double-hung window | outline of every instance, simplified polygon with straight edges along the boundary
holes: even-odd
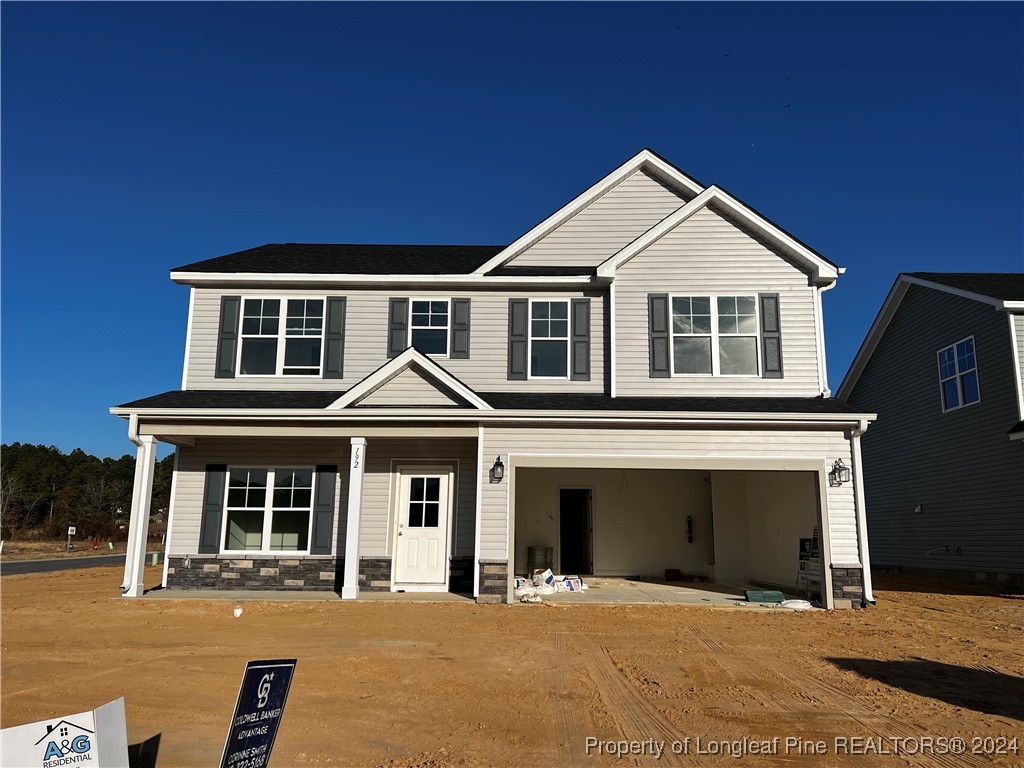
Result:
[[[568,314],[569,304],[568,300],[544,301],[530,300],[530,331],[529,340],[530,378],[566,378],[568,374],[569,344],[569,325]]]
[[[308,552],[312,504],[313,470],[309,468],[230,468],[224,518],[223,552]]]
[[[241,330],[239,371],[241,375],[284,376],[318,376],[321,372],[323,340],[324,299],[245,298],[243,304]]]
[[[427,300],[411,299],[410,321],[411,345],[423,354],[435,356],[449,356],[450,301],[446,299],[437,300],[435,299]]]
[[[755,295],[731,295],[727,296],[675,296],[671,297],[672,329],[672,373],[678,375],[757,376],[759,372],[757,300]]]
[[[971,336],[938,352],[939,374],[943,411],[949,411],[980,401],[980,391],[975,353],[974,337]]]

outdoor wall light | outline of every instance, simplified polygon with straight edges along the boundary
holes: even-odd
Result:
[[[850,481],[851,477],[850,469],[844,463],[842,459],[837,459],[828,475],[829,482],[830,486],[836,487]]]
[[[501,482],[504,476],[504,465],[501,460],[499,454],[490,470],[490,482],[497,483]]]

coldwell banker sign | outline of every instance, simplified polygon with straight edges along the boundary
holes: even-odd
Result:
[[[296,665],[296,659],[249,661],[244,674],[221,762],[221,768],[261,768],[267,766],[280,723]]]
[[[62,768],[69,766],[76,768],[128,768],[128,758],[124,701],[122,697],[95,710],[11,728],[0,731],[0,765],[21,768]]]

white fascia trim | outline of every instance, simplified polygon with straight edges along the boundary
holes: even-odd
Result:
[[[489,276],[476,274],[412,275],[321,274],[307,273],[182,272],[170,272],[170,278],[175,283],[195,286],[241,284],[271,284],[275,286],[304,285],[315,285],[319,287],[357,284],[362,285],[388,284],[421,285],[517,286],[521,285],[580,286],[592,286],[598,281],[590,275],[566,276]]]
[[[818,426],[827,428],[846,427],[876,420],[877,414],[869,413],[829,414],[777,413],[756,414],[740,412],[731,413],[681,412],[667,418],[664,412],[644,412],[612,411],[598,414],[592,411],[553,411],[550,415],[538,416],[536,411],[526,410],[493,411],[485,416],[472,410],[377,408],[368,407],[356,410],[332,411],[324,409],[179,409],[172,411],[153,409],[126,410],[111,408],[110,413],[123,418],[142,417],[148,420],[173,422],[206,419],[225,421],[250,421],[257,419],[270,423],[281,421],[339,422],[361,420],[393,422],[419,422],[458,421],[495,425],[504,423],[599,424],[615,423],[638,424],[719,425]]]
[[[404,352],[376,370],[350,389],[336,401],[327,407],[328,410],[344,409],[356,403],[381,387],[400,373],[414,364],[419,365],[425,373],[443,384],[479,410],[492,410],[494,409],[472,390],[449,373],[440,365],[410,346]]]
[[[1022,385],[1022,362],[1020,358],[1015,318],[1013,314],[1009,313],[1007,315],[1009,326],[1015,385],[1018,409],[1018,419],[1024,421],[1024,385]]]
[[[836,396],[841,399],[847,399],[851,393],[903,298],[909,288],[909,284],[901,274],[895,281],[877,314],[838,390]]]
[[[1006,301],[969,291],[922,279],[905,274],[901,274],[900,279],[908,283],[926,287],[991,305],[998,310],[1010,311],[1017,309],[1024,308],[1024,302]]]
[[[194,286],[189,288],[189,300],[186,332],[181,389],[184,390],[187,388],[187,379],[189,371],[193,319],[195,290]]]
[[[841,269],[827,262],[793,237],[755,212],[720,188],[712,185],[688,203],[653,227],[600,265],[597,271],[597,277],[614,278],[616,268],[629,260],[708,204],[715,203],[729,214],[788,251],[812,270],[816,281],[832,282],[838,278]]]
[[[654,154],[650,150],[644,149],[540,223],[528,231],[476,270],[476,274],[482,275],[506,263],[613,188],[641,168],[648,168],[667,181],[673,182],[690,193],[696,195],[704,191],[702,187]]]

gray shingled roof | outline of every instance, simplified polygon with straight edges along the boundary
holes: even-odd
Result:
[[[950,287],[987,296],[994,299],[1005,301],[1024,301],[1024,273],[954,273],[932,272],[913,272],[907,274],[912,277],[937,283]]]
[[[501,245],[472,246],[466,245],[405,245],[280,243],[268,244],[175,268],[171,271],[221,273],[243,272],[258,273],[349,274],[377,275],[400,274],[405,275],[470,274],[506,247]]]
[[[817,398],[699,397],[612,397],[599,393],[478,393],[489,404],[498,410],[628,411],[664,412],[753,413],[788,413],[829,414],[862,413],[859,409],[842,400]],[[124,409],[158,408],[171,409],[314,409],[325,408],[345,393],[340,391],[188,390],[167,392],[120,405]]]

